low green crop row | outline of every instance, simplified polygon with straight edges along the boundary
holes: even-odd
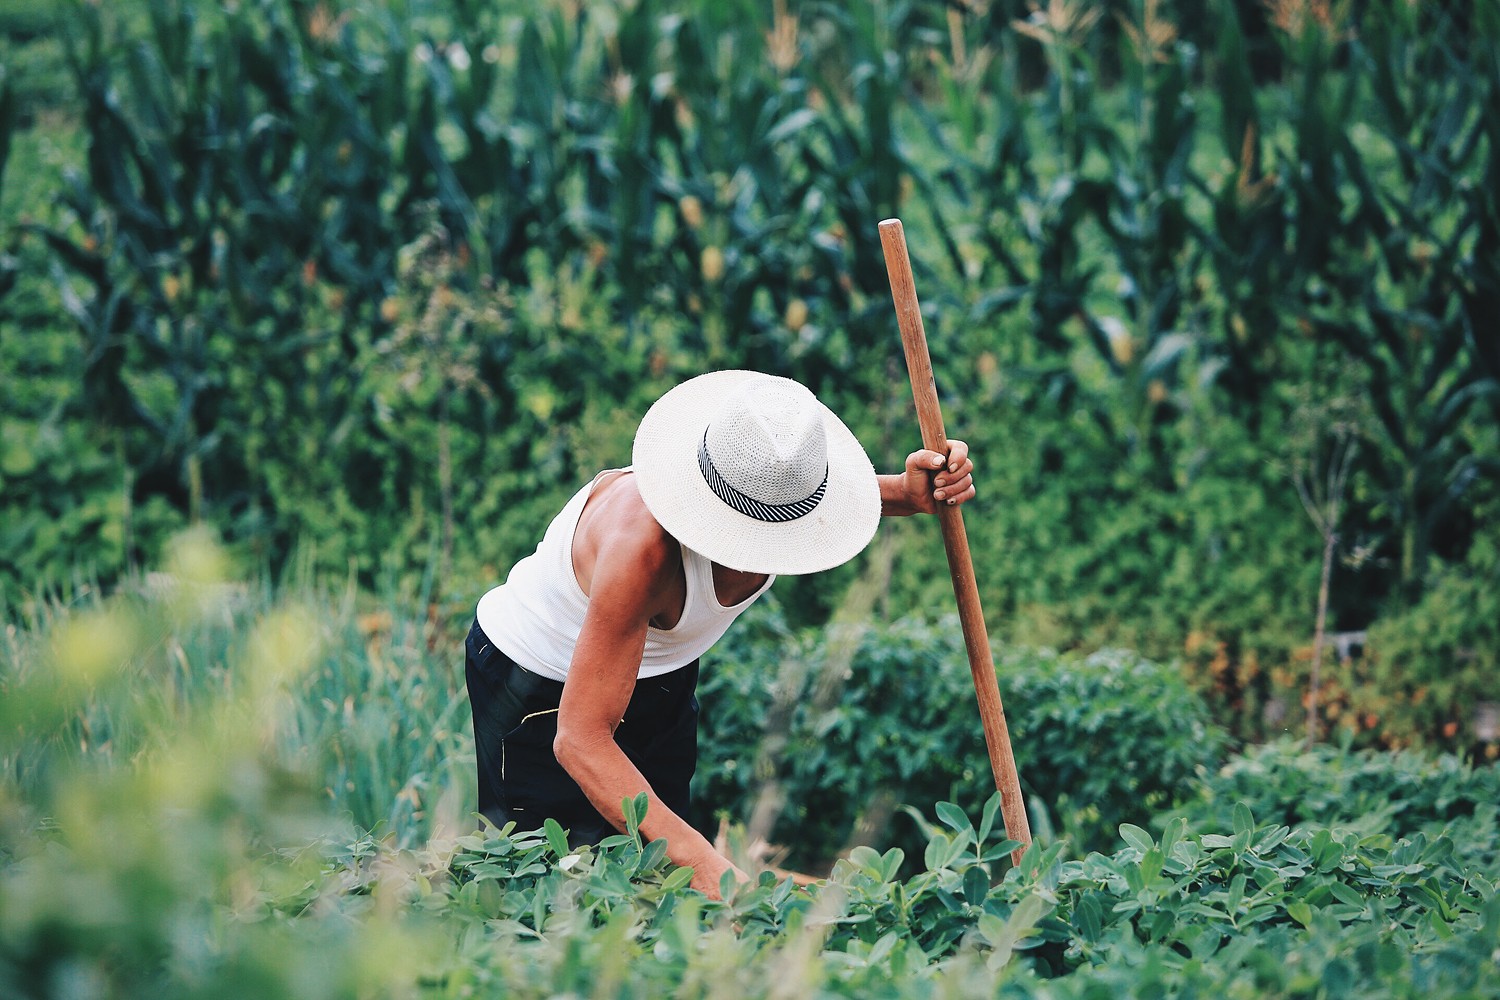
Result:
[[[962,730],[971,711],[951,627],[904,624],[810,642],[763,615],[727,653],[721,686],[704,694],[747,730],[719,732],[720,750],[755,730],[784,742],[734,758],[780,782],[792,823],[825,840],[883,794],[913,822],[841,853],[828,878],[804,890],[770,875],[710,902],[637,831],[642,804],[630,803],[631,828],[594,848],[570,852],[562,830],[477,829],[465,817],[472,756],[453,643],[422,618],[224,581],[220,551],[184,539],[167,570],[109,601],[49,612],[0,636],[0,992],[9,997],[322,998],[513,996],[961,996],[1486,997],[1500,988],[1496,770],[1428,756],[1274,745],[1166,782],[1170,767],[1191,760],[1192,717],[1166,671],[1119,653],[1087,662],[1007,653],[1004,677],[1034,813],[1059,817],[1013,868],[995,797],[982,793],[983,750],[920,740],[923,724]],[[750,791],[709,770],[706,790]],[[780,673],[766,668],[774,648],[788,652]],[[938,779],[950,765],[976,772]],[[731,828],[731,850],[750,831]]]
[[[1399,842],[1257,824],[1243,805],[1223,832],[1189,832],[1185,820],[1173,821],[1158,841],[1136,826],[1122,825],[1123,849],[1064,862],[1059,847],[1034,847],[1020,866],[996,881],[994,867],[1015,845],[994,835],[998,798],[991,798],[977,826],[955,805],[940,802],[920,874],[899,880],[900,852],[859,848],[837,866],[830,880],[802,892],[769,876],[715,904],[683,890],[684,873],[661,863],[660,845],[644,844],[633,830],[593,852],[570,854],[559,829],[516,839],[499,830],[459,840],[451,857],[417,858],[398,888],[420,911],[482,922],[500,954],[512,950],[505,938],[536,939],[543,979],[539,993],[593,981],[600,969],[547,968],[548,952],[573,960],[572,938],[596,929],[646,960],[647,972],[627,984],[626,995],[643,995],[684,982],[702,962],[723,963],[724,954],[704,945],[713,932],[732,932],[725,949],[766,979],[749,984],[748,995],[777,995],[775,968],[801,954],[799,994],[866,995],[870,989],[902,994],[923,982],[965,994],[992,982],[1017,995],[1088,996],[1105,987],[1140,996],[1215,987],[1236,995],[1297,995],[1305,991],[1392,993],[1441,984],[1445,996],[1493,987],[1500,974],[1485,952],[1500,940],[1500,903],[1489,878],[1453,868],[1451,841]],[[489,968],[495,982],[529,993],[534,984],[509,981],[507,962]],[[329,870],[369,870],[369,861],[350,857]],[[611,959],[591,955],[605,969]]]
[[[1260,819],[1297,828],[1305,826],[1333,826],[1360,835],[1450,837],[1463,867],[1500,872],[1500,769],[1493,765],[1474,767],[1452,756],[1402,752],[1352,751],[1346,746],[1321,744],[1308,747],[1286,741],[1247,749],[1214,774],[1194,784],[1194,792],[1174,807],[1170,815],[1185,817],[1194,829],[1226,825],[1233,810],[1247,804]]]
[[[4,751],[5,772],[24,794],[35,794],[57,768],[118,766],[150,750],[158,738],[224,696],[258,691],[256,657],[277,630],[291,629],[297,649],[280,654],[289,689],[263,734],[281,767],[306,777],[329,803],[364,828],[379,828],[405,847],[465,824],[474,804],[472,740],[458,645],[468,620],[435,623],[401,605],[305,584],[267,585],[226,582],[223,554],[186,536],[161,574],[148,576],[110,600],[57,608],[6,634],[3,718],[24,726],[25,739]],[[958,625],[912,618],[811,631],[792,629],[771,599],[740,623],[706,661],[699,693],[703,709],[695,820],[712,835],[721,821],[750,823],[755,834],[787,850],[791,866],[819,872],[853,844],[876,842],[919,856],[927,838],[900,808],[942,801],[980,803],[994,790]],[[1199,822],[1227,822],[1226,806],[1242,800],[1287,826],[1310,822],[1406,835],[1452,821],[1478,824],[1485,832],[1461,843],[1496,852],[1492,802],[1500,801],[1496,768],[1474,768],[1453,758],[1358,752],[1336,746],[1248,753],[1221,771],[1225,740],[1176,668],[1115,650],[1084,658],[997,645],[999,680],[1032,826],[1044,837],[1066,837],[1077,851],[1107,849],[1120,822],[1150,826],[1154,816],[1180,808]],[[22,695],[30,690],[41,703],[73,706],[41,722]]]
[[[108,857],[81,855],[59,844],[0,872],[0,984],[10,996],[53,996],[81,986],[99,995],[179,997],[506,996],[1125,996],[1324,997],[1489,996],[1499,987],[1500,904],[1491,875],[1456,869],[1449,839],[1403,841],[1255,823],[1244,805],[1236,807],[1233,827],[1193,831],[1179,818],[1157,840],[1138,827],[1121,826],[1124,847],[1072,861],[1039,844],[1000,880],[993,873],[1014,843],[995,836],[996,797],[976,825],[955,805],[940,803],[921,872],[900,880],[900,850],[856,849],[825,882],[801,890],[768,874],[717,903],[686,887],[688,872],[665,863],[662,842],[644,843],[635,826],[595,847],[572,851],[557,824],[529,834],[493,829],[415,851],[395,851],[370,838],[316,842],[289,859],[273,855],[245,862],[227,898],[167,885],[125,896],[116,885],[147,873],[117,871]],[[62,909],[87,883],[98,886],[87,912]]]

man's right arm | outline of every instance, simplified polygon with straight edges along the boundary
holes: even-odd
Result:
[[[734,867],[694,828],[670,809],[613,739],[633,692],[644,648],[647,626],[670,574],[679,572],[674,543],[647,514],[644,521],[632,513],[611,527],[609,542],[598,547],[589,585],[589,605],[562,695],[554,753],[602,816],[622,831],[626,825],[621,800],[646,792],[649,805],[640,833],[648,839],[665,838],[669,858],[677,865],[694,868],[693,886],[716,898],[721,873]]]

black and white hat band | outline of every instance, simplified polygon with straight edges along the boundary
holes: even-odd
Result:
[[[699,469],[711,491],[728,506],[747,516],[763,522],[778,523],[793,521],[806,515],[816,508],[826,493],[828,481],[828,468],[826,464],[820,484],[811,494],[801,500],[780,504],[767,503],[745,495],[725,480],[715,469],[708,450],[708,431],[707,427],[699,444],[698,451]]]

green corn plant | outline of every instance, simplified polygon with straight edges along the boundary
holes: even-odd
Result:
[[[215,12],[187,2],[151,5],[149,36],[116,33],[105,12],[90,4],[72,22],[71,58],[91,144],[87,172],[62,200],[76,227],[38,228],[58,260],[63,303],[88,345],[82,384],[132,469],[135,502],[164,497],[190,517],[232,513],[231,531],[261,534],[266,555],[284,554],[301,534],[359,547],[361,514],[390,496],[417,497],[426,474],[408,449],[383,434],[371,386],[360,375],[390,336],[397,250],[424,222],[425,193],[465,238],[473,230],[470,198],[452,183],[442,148],[445,121],[423,114],[438,103],[439,78],[408,78],[416,47],[391,11],[261,0]]]
[[[1103,300],[1112,320],[1107,328],[1086,305],[1080,309],[1080,319],[1098,355],[1116,377],[1126,377],[1128,406],[1115,435],[1136,453],[1148,455],[1157,474],[1170,473],[1171,463],[1152,453],[1159,448],[1154,426],[1165,421],[1159,409],[1169,402],[1169,388],[1177,382],[1177,369],[1192,358],[1194,341],[1200,340],[1204,317],[1195,287],[1199,253],[1193,243],[1187,204],[1193,181],[1191,158],[1198,135],[1196,115],[1186,90],[1194,69],[1192,55],[1178,42],[1177,29],[1153,0],[1145,0],[1122,22],[1126,38],[1123,89],[1133,126],[1099,140],[1114,173],[1109,183],[1109,203],[1097,216],[1113,256],[1120,292]],[[1202,373],[1194,371],[1185,380],[1203,383]]]
[[[1102,82],[1088,42],[1103,14],[1103,9],[1067,0],[1050,0],[1047,4],[1031,3],[1028,16],[1013,21],[1014,29],[1042,46],[1049,71],[1047,80],[1049,127],[1058,140],[1058,158],[1064,169],[1076,173],[1084,164],[1084,158],[1089,146],[1090,132],[1095,123],[1092,108],[1095,90]]]
[[[606,102],[607,69],[603,53],[605,37],[592,5],[547,4],[541,9],[457,3],[439,34],[427,31],[422,41],[424,88],[406,126],[423,139],[410,149],[409,162],[423,162],[434,178],[430,189],[420,193],[445,205],[444,226],[468,242],[489,273],[513,285],[528,284],[527,255],[535,247],[553,260],[590,245],[591,220],[569,193],[590,154],[601,149],[602,112]]]
[[[604,81],[609,123],[602,129],[600,149],[584,160],[586,201],[583,209],[595,223],[597,235],[610,250],[613,265],[627,308],[646,302],[660,259],[657,220],[673,211],[672,200],[664,195],[659,179],[675,158],[680,162],[681,145],[676,96],[662,77],[673,78],[680,72],[671,31],[674,23],[654,3],[644,2],[622,12],[613,40],[613,56]],[[741,56],[753,58],[757,47],[752,46]]]
[[[1465,192],[1476,233],[1473,252],[1467,264],[1469,280],[1463,284],[1461,294],[1470,329],[1469,347],[1485,376],[1500,381],[1500,338],[1483,336],[1481,332],[1500,312],[1500,108],[1496,108],[1495,94],[1500,91],[1500,13],[1491,7],[1481,5],[1475,9],[1473,24],[1476,36],[1470,72],[1482,82],[1481,93],[1487,93],[1490,99],[1481,101],[1475,109],[1479,117],[1478,129],[1489,152],[1475,182]],[[1500,400],[1491,397],[1488,404],[1500,422]]]
[[[201,514],[205,480],[223,496],[244,488],[248,476],[236,449],[233,397],[227,396],[234,361],[251,360],[270,381],[283,381],[300,368],[301,350],[325,334],[306,331],[301,322],[315,303],[319,267],[338,272],[338,254],[321,261],[317,237],[301,231],[327,190],[293,180],[295,144],[276,110],[299,85],[295,46],[288,55],[289,26],[274,20],[257,32],[245,8],[229,23],[202,23],[194,4],[152,6],[152,42],[114,48],[104,16],[94,6],[79,10],[71,54],[91,141],[88,179],[74,184],[64,200],[86,235],[80,240],[57,228],[43,234],[87,294],[65,293],[64,300],[90,347],[84,380],[107,424],[125,431],[132,464],[142,470],[141,488],[175,496],[192,517]],[[341,141],[327,134],[316,147],[329,161],[349,153]],[[341,277],[368,285],[369,273],[354,268]],[[267,105],[250,104],[258,82]]]
[[[1287,168],[1296,200],[1294,220],[1306,278],[1302,288],[1305,316],[1320,337],[1336,345],[1359,365],[1377,422],[1379,450],[1368,470],[1377,491],[1369,517],[1392,563],[1398,597],[1418,594],[1443,526],[1466,507],[1465,496],[1479,477],[1496,475],[1498,456],[1475,453],[1465,444],[1465,425],[1479,405],[1492,406],[1500,387],[1470,346],[1489,337],[1464,306],[1463,288],[1482,296],[1494,291],[1476,283],[1475,251],[1494,240],[1493,217],[1467,190],[1497,154],[1484,143],[1484,112],[1498,93],[1493,75],[1468,73],[1457,45],[1495,46],[1493,38],[1459,39],[1446,15],[1430,26],[1416,10],[1393,3],[1378,16],[1364,18],[1353,46],[1354,63],[1341,86],[1324,82],[1333,29],[1308,21],[1296,45],[1308,83],[1294,147],[1301,169]],[[1374,140],[1357,138],[1347,120],[1353,90],[1367,78],[1377,109]],[[1386,157],[1393,189],[1383,187],[1375,170]]]
[[[17,105],[12,83],[8,73],[0,67],[0,199],[5,193],[5,168],[9,160],[12,142],[17,123]],[[4,303],[6,296],[15,285],[17,267],[10,246],[0,250],[0,304]]]
[[[1232,167],[1220,177],[1196,176],[1192,183],[1211,203],[1211,212],[1203,222],[1194,222],[1194,240],[1203,247],[1217,297],[1222,301],[1213,351],[1223,362],[1216,380],[1231,404],[1247,419],[1256,420],[1256,404],[1274,377],[1267,360],[1275,355],[1273,345],[1286,336],[1289,310],[1283,303],[1292,268],[1286,253],[1286,191],[1278,173],[1266,165],[1267,124],[1256,85],[1252,43],[1241,23],[1246,14],[1234,3],[1217,3],[1212,10],[1220,29],[1212,60],[1213,91],[1220,104],[1219,134],[1225,159]]]
[[[903,199],[902,187],[913,168],[898,141],[898,113],[908,91],[911,67],[894,39],[919,27],[910,11],[895,8],[888,23],[876,6],[851,6],[838,26],[840,43],[835,51],[814,55],[819,70],[815,78],[828,113],[826,121],[827,153],[812,152],[811,168],[837,181],[830,186],[834,214],[850,237],[848,275],[858,289],[871,297],[887,290],[887,278],[877,241],[857,237],[881,219],[899,214]]]
[[[15,93],[8,73],[0,68],[0,193],[4,192],[4,177],[5,167],[9,159],[11,145],[17,122],[17,110]]]
[[[1022,235],[1034,245],[1035,265],[1031,302],[1037,336],[1050,351],[1065,353],[1072,344],[1066,325],[1076,317],[1102,265],[1090,251],[1087,223],[1108,208],[1109,186],[1086,160],[1098,140],[1104,136],[1095,102],[1098,73],[1086,43],[1099,22],[1101,10],[1059,0],[1044,7],[1033,4],[1031,14],[1014,22],[1014,30],[1042,47],[1048,69],[1045,98],[1035,106],[1036,126],[1045,137],[1033,149],[1045,177],[1022,212],[1026,225]]]
[[[972,211],[975,222],[973,261],[965,260],[961,273],[969,274],[976,292],[967,310],[971,321],[982,326],[1025,303],[1036,263],[1031,251],[1036,233],[1034,216],[1041,198],[1042,172],[1031,105],[1024,93],[1020,37],[1007,23],[985,35],[998,52],[983,83],[987,98],[981,106],[984,116],[976,132],[976,142],[963,167],[952,175],[956,198],[976,204]],[[1050,325],[1038,328],[1035,335],[1046,345],[1056,344],[1057,331]],[[1027,366],[1038,361],[1029,351],[1006,359]],[[948,153],[955,156],[966,152],[960,148]],[[1027,337],[1021,345],[1035,342]]]
[[[677,309],[701,322],[701,331],[687,336],[683,346],[704,358],[787,372],[796,361],[794,335],[819,322],[823,300],[840,294],[816,245],[822,220],[804,210],[817,204],[818,179],[797,162],[810,141],[817,117],[807,103],[808,91],[791,15],[782,12],[779,47],[773,57],[758,35],[737,39],[734,47],[717,43],[715,20],[704,15],[680,25],[675,34],[674,88],[664,144],[680,167],[661,176],[657,196],[667,202],[673,223],[659,252],[662,268],[671,278],[670,300]],[[744,56],[766,60],[760,73],[734,70]],[[802,316],[790,315],[795,301],[803,301]],[[754,15],[744,9],[746,23],[755,24]]]

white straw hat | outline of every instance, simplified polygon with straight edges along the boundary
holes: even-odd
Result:
[[[666,531],[690,549],[730,569],[784,575],[811,573],[842,564],[862,550],[872,538],[880,518],[879,486],[872,464],[852,432],[804,386],[789,379],[748,371],[730,370],[702,374],[668,391],[648,410],[635,435],[632,464],[639,489],[649,510]]]

